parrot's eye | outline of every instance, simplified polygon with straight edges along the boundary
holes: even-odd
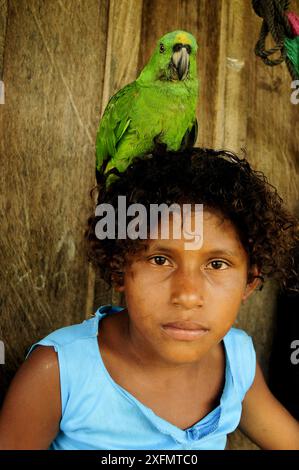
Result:
[[[161,42],[160,47],[160,53],[164,53],[165,51],[165,47]]]

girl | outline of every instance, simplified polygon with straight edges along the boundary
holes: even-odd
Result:
[[[126,236],[104,238],[102,213],[90,219],[86,238],[89,245],[89,255],[105,280],[125,297],[126,308],[109,305],[101,306],[92,317],[82,323],[57,330],[32,347],[25,362],[16,375],[8,392],[0,417],[0,449],[225,449],[227,434],[239,427],[262,449],[299,449],[299,424],[269,391],[257,362],[251,336],[233,326],[241,304],[262,284],[264,276],[277,278],[283,285],[296,271],[290,252],[298,239],[298,223],[283,206],[281,198],[261,173],[253,171],[245,159],[241,160],[229,152],[204,149],[193,149],[182,154],[149,155],[135,162],[107,190],[100,193],[99,203],[108,211],[113,208],[115,217],[106,220],[109,233],[119,233],[124,214],[119,212],[119,195],[125,196],[127,205],[134,204]],[[196,204],[203,204],[192,211],[187,226],[175,212],[163,210],[158,221],[156,237],[137,236],[145,226],[147,235],[153,204],[163,204],[168,208],[174,203],[181,208]],[[190,240],[190,231],[199,237],[201,244],[192,249],[185,244]],[[146,219],[131,220],[137,207],[146,209]],[[167,238],[161,227],[166,220],[169,230]]]

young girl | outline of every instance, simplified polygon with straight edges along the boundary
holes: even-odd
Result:
[[[125,296],[126,308],[109,305],[101,306],[92,317],[82,323],[57,330],[32,347],[27,359],[16,375],[8,392],[0,417],[0,449],[9,449],[225,449],[227,434],[239,427],[262,449],[299,449],[299,424],[269,391],[256,360],[252,339],[243,331],[233,327],[240,305],[262,284],[264,276],[275,277],[284,285],[289,275],[297,275],[290,253],[298,238],[298,224],[284,207],[278,194],[261,173],[253,171],[245,159],[241,160],[229,152],[204,149],[193,149],[180,154],[151,155],[137,160],[105,191],[101,189],[99,202],[114,209],[116,217],[112,218],[117,238],[98,239],[101,215],[90,219],[87,239],[90,246],[89,254],[105,280]],[[147,210],[146,217],[130,228],[131,234],[151,218],[153,204],[178,205],[182,209],[185,205],[203,204],[202,219],[197,219],[199,206],[191,212],[188,227],[175,213],[164,211],[159,219],[157,237],[123,237],[124,212],[119,207],[119,195],[125,196],[127,206],[138,204]],[[200,246],[190,249],[190,232],[200,237]],[[166,237],[161,228],[167,216],[170,236]]]

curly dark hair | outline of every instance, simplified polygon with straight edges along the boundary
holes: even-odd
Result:
[[[98,203],[109,203],[114,207],[116,215],[116,234],[118,233],[117,218],[118,195],[126,196],[126,204],[139,203],[148,208],[150,204],[194,203],[203,204],[204,208],[216,211],[232,222],[249,257],[250,268],[255,265],[260,269],[262,282],[267,277],[277,278],[283,288],[299,291],[299,288],[287,281],[297,279],[297,267],[294,261],[293,251],[298,244],[299,236],[298,221],[287,209],[277,191],[268,181],[264,174],[251,168],[246,158],[240,158],[233,153],[225,150],[215,150],[203,148],[192,148],[181,153],[177,152],[152,153],[136,159],[118,179],[112,182],[108,188],[96,186],[91,192],[98,190]],[[99,240],[96,235],[95,228],[101,217],[93,216],[88,219],[88,227],[85,233],[87,256],[109,286],[123,285],[123,267],[131,259],[131,255],[146,247],[147,241],[140,239],[109,239]],[[249,268],[248,281],[250,282],[253,276]]]

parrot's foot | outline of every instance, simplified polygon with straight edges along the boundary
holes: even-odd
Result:
[[[121,174],[116,167],[112,168],[108,171],[105,171],[105,174],[102,176],[104,176],[106,189],[113,183],[118,180],[121,175]]]
[[[118,180],[119,180],[119,176],[118,176],[115,174],[109,174],[106,179],[106,188],[107,190],[110,186],[112,184]]]
[[[158,155],[165,155],[167,152],[167,144],[164,143],[160,141],[159,142],[160,134],[156,136],[155,136],[153,140],[154,142],[154,146],[153,153],[157,154]]]

